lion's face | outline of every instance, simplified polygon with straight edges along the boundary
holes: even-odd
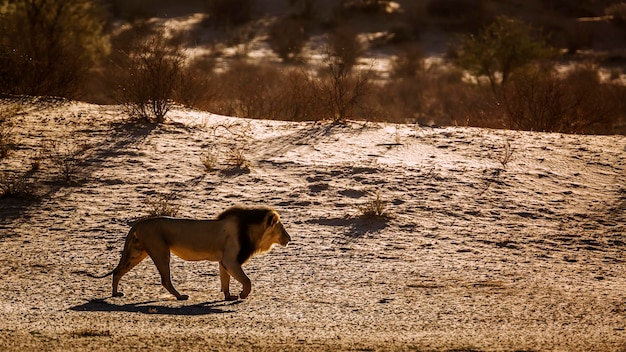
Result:
[[[283,246],[287,246],[287,244],[291,241],[291,237],[290,236],[284,228],[283,224],[279,221],[280,222],[277,222],[275,226],[280,233],[278,240],[277,244],[278,243]]]
[[[281,244],[279,245],[286,246],[291,240],[290,236],[285,229],[277,214],[274,213],[269,221],[269,225],[266,231],[265,236],[269,237],[271,243]]]

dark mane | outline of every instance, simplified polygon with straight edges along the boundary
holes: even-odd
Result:
[[[237,257],[239,264],[245,263],[254,253],[257,249],[256,246],[249,234],[249,229],[252,224],[261,224],[269,213],[273,211],[273,210],[267,207],[248,208],[244,207],[236,206],[228,209],[218,215],[217,219],[222,220],[231,217],[235,217],[238,222],[238,237],[240,246],[240,250]]]

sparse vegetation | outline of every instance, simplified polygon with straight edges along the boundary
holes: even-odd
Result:
[[[81,145],[70,139],[63,142],[53,142],[49,148],[50,156],[52,164],[56,167],[63,181],[69,184],[77,181],[78,172],[82,163],[85,151],[88,147],[85,145]]]
[[[15,139],[12,127],[8,124],[0,123],[0,159],[6,158],[15,146]]]
[[[611,20],[620,25],[626,27],[626,2],[622,2],[614,4],[608,6],[605,10],[605,14],[611,17]]]
[[[611,123],[611,119],[618,113],[616,101],[610,98],[612,94],[612,84],[601,84],[596,68],[588,66],[578,66],[564,76],[560,74],[551,66],[533,66],[523,70],[518,70],[512,78],[510,85],[506,87],[506,97],[503,101],[510,127],[525,130],[574,133],[586,132],[593,127],[597,128]]]
[[[17,114],[19,110],[19,106],[16,104],[2,104],[0,107],[0,159],[8,157],[10,152],[15,148],[16,144],[16,140],[15,135],[13,131],[12,118]]]
[[[34,183],[24,174],[9,174],[5,172],[5,173],[0,174],[0,198],[28,198],[34,196],[35,190]]]
[[[375,197],[359,207],[360,212],[362,217],[368,219],[373,219],[388,220],[392,218],[391,214],[387,208],[387,202],[381,199],[380,191],[377,191]]]
[[[159,123],[164,122],[166,114],[170,111],[177,91],[182,84],[184,61],[183,49],[180,42],[168,41],[163,32],[156,32],[138,38],[130,52],[122,53],[117,85],[118,91],[116,95],[118,102],[122,104],[131,118]]]
[[[504,170],[506,169],[508,164],[513,160],[513,155],[515,151],[511,146],[509,142],[505,141],[503,144],[501,149],[497,155],[496,153],[495,159],[499,162],[502,167],[503,171]]]
[[[202,155],[201,154],[200,160],[202,164],[205,168],[205,171],[210,171],[214,170],[217,164],[218,160],[218,158],[216,154],[213,150],[209,149],[209,150]]]
[[[190,31],[162,27],[161,22],[148,19],[162,14],[159,9],[141,9],[139,2],[104,1],[115,18],[128,21],[124,26],[111,25],[113,51],[109,63],[89,72],[91,79],[75,79],[74,72],[84,74],[96,61],[86,57],[106,58],[109,42],[103,20],[107,17],[96,4],[85,5],[85,0],[18,0],[2,5],[3,16],[0,22],[7,33],[15,33],[17,23],[24,23],[27,33],[34,33],[14,52],[7,50],[17,35],[0,42],[0,63],[7,63],[5,72],[0,69],[0,80],[13,81],[20,75],[20,84],[37,81],[41,87],[31,90],[35,94],[53,94],[43,86],[58,85],[76,92],[76,85],[88,80],[88,89],[79,89],[97,103],[121,103],[133,119],[162,123],[174,102],[218,113],[244,117],[292,120],[333,120],[358,119],[397,122],[415,122],[428,125],[464,125],[584,133],[626,133],[626,117],[623,112],[624,90],[617,63],[622,59],[618,51],[607,51],[607,57],[586,54],[578,49],[593,49],[598,40],[599,26],[620,30],[624,2],[585,1],[575,6],[561,1],[544,2],[536,6],[548,12],[539,18],[522,15],[534,6],[462,0],[428,1],[419,4],[384,1],[336,1],[326,7],[313,1],[290,0],[269,12],[279,20],[261,18],[268,5],[254,0],[184,2],[208,14]],[[568,60],[593,57],[611,73],[610,82],[603,79],[593,84],[604,96],[598,100],[611,109],[595,109],[587,102],[575,113],[552,113],[559,122],[546,124],[522,106],[535,104],[533,96],[546,94],[550,85],[563,96],[576,97],[576,78],[564,78],[564,71],[550,73],[545,80],[531,71],[538,66],[558,63],[557,51],[548,44],[569,50]],[[430,35],[433,29],[451,37],[461,33],[445,61],[423,59],[421,35]],[[359,61],[371,47],[395,54],[389,74],[378,72],[379,62],[372,64],[377,70],[363,69]],[[249,54],[263,37],[283,61],[258,63]],[[24,56],[29,62],[16,60],[15,54],[30,47],[44,47],[50,40],[53,50]],[[50,26],[52,35],[39,35],[35,22]],[[165,0],[159,0],[154,6],[170,11],[177,6]],[[39,4],[51,11],[24,15]],[[591,20],[605,14],[613,19],[602,24]],[[27,75],[8,67],[19,61]],[[528,93],[528,86],[544,87],[543,93]],[[60,12],[57,24],[49,17],[57,8]],[[74,10],[83,5],[87,13],[81,18]],[[579,16],[590,16],[589,21],[574,21]],[[18,93],[26,90],[11,88],[3,92]],[[54,94],[75,97],[57,89]],[[183,34],[193,33],[184,41],[178,38]],[[80,26],[92,26],[78,34]],[[308,41],[311,33],[317,34],[315,40]],[[57,73],[39,74],[40,69]],[[313,50],[302,50],[306,42]],[[76,23],[65,24],[77,15]],[[503,12],[511,17],[494,16]],[[321,44],[316,38],[328,38]],[[74,64],[80,59],[80,70]]]
[[[357,109],[364,107],[364,102],[368,93],[370,92],[369,71],[361,72],[354,72],[351,65],[345,62],[343,57],[329,49],[326,54],[323,68],[320,73],[320,78],[315,81],[317,98],[326,109],[326,113],[324,117],[336,122],[344,121],[349,118],[353,118],[357,117]]]
[[[246,155],[246,151],[244,147],[236,146],[232,146],[228,152],[227,156],[226,163],[230,168],[238,170],[249,170],[251,164]]]
[[[155,199],[149,199],[144,202],[148,207],[148,216],[152,217],[163,216],[176,216],[180,209],[180,205],[176,204],[175,201],[176,197],[174,193],[167,194],[158,194]]]

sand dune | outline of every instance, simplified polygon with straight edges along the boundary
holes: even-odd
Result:
[[[492,350],[613,351],[626,349],[626,274],[626,138],[622,136],[587,136],[466,128],[424,128],[419,126],[348,122],[344,124],[283,122],[232,118],[181,108],[173,110],[166,125],[127,125],[118,107],[59,101],[26,105],[14,121],[18,149],[0,163],[2,174],[27,173],[39,196],[34,199],[0,198],[0,348],[7,351],[160,350],[424,350],[429,351]],[[165,199],[178,208],[178,217],[211,218],[230,205],[269,205],[278,210],[294,242],[253,259],[245,268],[254,285],[248,300],[223,302],[216,263],[172,260],[173,282],[181,292],[190,295],[190,301],[178,302],[162,288],[155,266],[147,259],[124,277],[120,286],[127,296],[110,299],[110,281],[88,278],[84,272],[104,273],[116,265],[130,223],[149,214],[152,203]],[[379,194],[390,219],[364,219],[361,209]],[[79,156],[67,183],[54,159],[75,151]],[[206,171],[200,159],[209,152],[218,158],[215,170]],[[246,158],[249,168],[232,167],[232,152]],[[39,152],[44,157],[38,171],[30,169]]]

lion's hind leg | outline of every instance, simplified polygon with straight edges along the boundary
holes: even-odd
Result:
[[[133,236],[125,248],[118,266],[114,270],[112,274],[113,275],[112,282],[112,297],[120,297],[124,295],[123,293],[118,291],[118,286],[122,277],[143,260],[147,257],[147,253],[137,238]]]
[[[161,282],[164,287],[179,300],[187,300],[189,296],[180,294],[174,287],[171,281],[170,266],[170,252],[168,247],[164,244],[159,248],[152,243],[148,249],[148,253],[153,261],[159,272],[161,277]]]

